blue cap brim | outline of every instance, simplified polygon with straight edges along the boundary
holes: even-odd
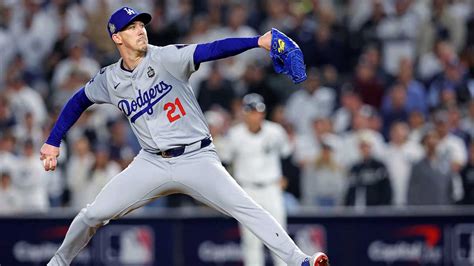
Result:
[[[125,29],[126,27],[135,21],[140,21],[144,23],[146,25],[152,20],[152,16],[150,14],[146,13],[140,13],[136,12],[133,16],[124,16],[123,13],[122,9],[118,9],[114,14],[113,13],[109,21],[107,28],[110,37],[114,34]]]
[[[121,28],[116,31],[121,31],[124,29],[129,25],[135,21],[140,21],[144,23],[146,25],[151,21],[152,17],[150,14],[146,13],[139,13],[131,18],[127,24],[126,24]]]

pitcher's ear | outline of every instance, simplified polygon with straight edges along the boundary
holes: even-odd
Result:
[[[114,33],[112,36],[112,40],[117,44],[122,44],[122,40],[121,36],[117,33]]]

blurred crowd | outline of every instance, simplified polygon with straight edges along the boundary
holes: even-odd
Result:
[[[289,208],[301,206],[331,207],[345,205],[360,208],[376,205],[392,206],[474,204],[474,0],[469,0],[183,0],[1,0],[0,8],[0,213],[48,211],[50,207],[69,207],[77,209],[92,201],[105,183],[129,164],[140,148],[123,116],[114,106],[94,105],[84,113],[63,141],[58,170],[44,173],[38,153],[62,107],[68,99],[103,67],[116,61],[118,54],[106,31],[108,15],[124,4],[152,14],[153,19],[147,28],[150,43],[156,45],[180,43],[200,43],[228,37],[244,37],[262,34],[274,27],[286,33],[299,44],[304,54],[309,79],[295,86],[288,77],[274,73],[268,54],[259,48],[231,58],[202,64],[191,80],[198,101],[208,121],[217,151],[225,146],[227,129],[242,120],[240,105],[241,97],[248,93],[258,93],[264,97],[267,108],[267,118],[284,126],[294,148],[291,156],[283,161],[286,196]],[[185,197],[171,197],[153,205],[173,207],[198,204]]]

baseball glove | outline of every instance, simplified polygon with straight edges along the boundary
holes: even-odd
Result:
[[[292,79],[295,84],[305,81],[307,77],[305,70],[306,68],[304,63],[303,54],[301,50],[297,44],[291,39],[283,33],[273,27],[271,31],[272,35],[270,54],[273,64],[274,69],[277,73],[281,73],[289,75]]]

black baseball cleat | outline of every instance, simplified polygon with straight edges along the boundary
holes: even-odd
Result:
[[[315,254],[310,258],[306,258],[301,265],[302,266],[329,266],[329,260],[327,255],[321,252],[319,252]]]

